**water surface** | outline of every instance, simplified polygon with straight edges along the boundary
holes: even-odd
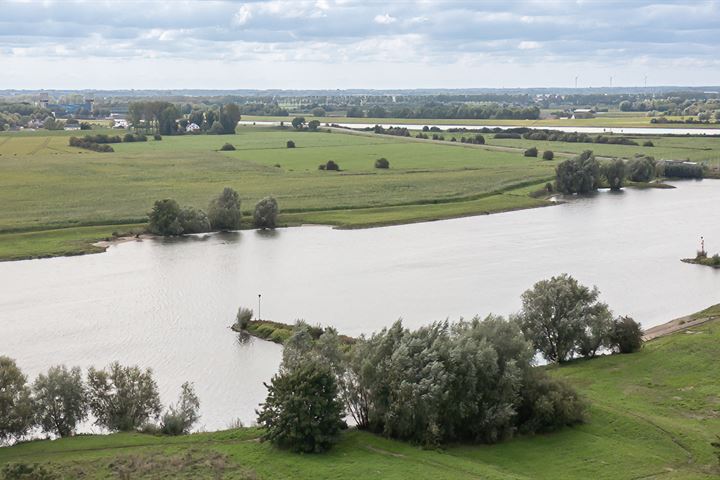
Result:
[[[601,289],[603,298],[617,314],[629,314],[649,327],[720,302],[720,270],[681,263],[678,259],[695,254],[700,234],[705,236],[709,252],[720,252],[720,181],[680,182],[675,190],[628,190],[621,193],[603,192],[554,207],[444,221],[364,230],[337,230],[320,226],[292,228],[268,233],[252,231],[168,240],[144,240],[117,245],[98,255],[0,263],[0,353],[14,357],[31,378],[55,364],[103,366],[114,360],[154,368],[164,402],[173,401],[183,380],[194,381],[202,403],[202,423],[206,429],[224,428],[236,416],[249,423],[265,393],[263,385],[277,369],[282,350],[278,345],[256,340],[241,344],[229,328],[239,304],[256,308],[258,292],[263,294],[262,317],[285,322],[299,318],[335,327],[349,335],[373,332],[402,317],[407,325],[418,326],[434,320],[516,312],[520,305],[520,294],[536,281],[565,271]]]

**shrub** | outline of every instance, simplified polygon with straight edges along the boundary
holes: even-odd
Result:
[[[532,147],[530,148],[525,150],[524,152],[524,156],[527,157],[537,157],[538,155],[538,150],[536,147]]]
[[[208,211],[208,215],[212,229],[222,231],[240,229],[241,220],[240,199],[238,193],[231,188],[226,187],[220,195],[211,202]]]
[[[525,378],[522,396],[517,410],[519,429],[520,433],[544,433],[565,427],[584,422],[586,414],[587,405],[571,387],[562,380],[550,377],[544,371],[534,369],[529,371]]]
[[[285,369],[273,377],[270,384],[266,385],[268,394],[258,413],[258,424],[266,430],[263,438],[278,446],[291,449],[298,452],[317,453],[328,450],[337,440],[342,424],[342,406],[339,400],[337,381],[330,368],[316,361],[307,361],[291,369]]]
[[[295,142],[291,140],[288,140],[286,146],[287,144],[287,148],[295,148]]]
[[[621,316],[614,321],[611,337],[611,341],[614,348],[620,353],[632,353],[640,350],[643,342],[642,338],[643,332],[641,325],[632,318],[628,316]]]
[[[182,230],[181,234],[191,234],[202,233],[210,231],[211,227],[209,219],[206,213],[202,210],[197,210],[191,207],[180,210],[179,218],[179,222]]]
[[[40,374],[33,385],[33,390],[36,416],[39,423],[46,432],[52,432],[63,438],[73,434],[77,425],[87,417],[87,395],[79,366],[69,370],[64,366],[51,367],[46,374]]]
[[[326,163],[325,168],[326,170],[335,171],[339,171],[340,169],[339,165],[334,161],[332,160],[330,160]]]
[[[558,190],[564,194],[587,193],[597,189],[600,178],[600,166],[594,156],[592,151],[587,150],[575,158],[566,160],[557,165],[556,170],[556,185]]]
[[[635,182],[648,182],[653,179],[655,170],[655,161],[650,157],[638,157],[629,161],[627,167],[628,175],[631,180]]]
[[[384,169],[388,169],[389,167],[389,161],[385,158],[384,157],[376,160],[374,164],[375,168]]]
[[[320,164],[318,167],[318,169],[323,171],[326,170],[326,164]]]
[[[277,202],[273,197],[269,196],[260,200],[256,205],[253,214],[254,226],[261,229],[270,228],[275,228],[279,211]]]
[[[48,467],[42,464],[8,463],[0,470],[0,478],[7,480],[56,480],[61,478],[58,474],[54,472]]]
[[[547,151],[544,151],[542,156],[543,160],[553,160],[554,158],[554,152],[549,150],[545,150]]]
[[[225,143],[220,149],[222,151],[233,151],[237,149],[233,145],[229,143]]]
[[[182,223],[180,219],[181,209],[178,203],[172,199],[165,199],[156,201],[152,210],[149,214],[149,221],[148,230],[153,234],[165,236],[179,235],[183,233]]]
[[[643,147],[654,147],[654,145],[652,141],[646,141],[643,143]]]
[[[74,147],[86,149],[98,152],[105,153],[114,152],[114,150],[111,146],[106,144],[102,144],[88,140],[87,137],[82,139],[75,137],[70,137],[69,141],[69,145]]]
[[[236,320],[235,325],[236,327],[244,330],[248,328],[249,323],[252,319],[253,315],[253,310],[245,307],[240,307],[236,315]]]
[[[138,134],[126,133],[123,137],[123,142],[127,143],[134,142],[143,142],[147,141],[147,136],[143,134]]]
[[[0,444],[8,440],[16,440],[24,436],[33,425],[33,408],[30,389],[27,383],[27,378],[17,366],[14,360],[6,356],[0,356]]]
[[[143,371],[137,366],[125,367],[116,362],[110,365],[106,370],[97,370],[91,367],[88,372],[88,383],[89,405],[98,425],[102,426],[112,431],[130,431],[138,429],[148,420],[160,416],[161,406],[158,391],[150,369]]]
[[[317,131],[318,127],[320,126],[320,122],[317,120],[310,120],[307,125],[309,130],[312,131]]]
[[[517,133],[497,132],[494,136],[495,139],[520,139],[521,135]]]
[[[225,132],[225,128],[223,124],[219,121],[215,120],[208,131],[208,134],[219,135],[224,134]]]
[[[177,403],[170,406],[168,410],[163,416],[161,423],[161,432],[167,435],[181,435],[189,433],[192,427],[199,420],[199,400],[194,390],[193,384],[186,382],[181,386],[181,392]]]
[[[162,136],[159,134],[153,134],[155,135],[153,137],[155,141],[159,141],[162,140]]]
[[[626,175],[626,166],[624,160],[620,159],[613,159],[604,164],[602,169],[604,175],[611,190],[620,190],[623,186]]]

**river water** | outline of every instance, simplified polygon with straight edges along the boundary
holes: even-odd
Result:
[[[333,122],[334,125],[356,129],[371,128],[379,124],[382,128],[403,127],[413,130],[420,130],[425,126],[438,128],[442,130],[465,128],[471,130],[476,130],[484,128],[507,130],[513,128],[524,128],[546,130],[553,130],[565,132],[589,133],[611,133],[633,135],[720,135],[720,128],[686,128],[682,127],[674,128],[652,127],[602,127],[580,126],[552,126],[542,125],[538,126],[526,125],[470,125],[466,124],[446,125],[435,125],[431,123],[422,124],[358,123]],[[280,121],[241,121],[237,122],[241,125],[280,126]],[[289,126],[291,121],[289,118],[284,124]]]
[[[277,345],[258,340],[242,343],[229,328],[239,304],[256,308],[258,293],[262,293],[262,317],[285,322],[304,317],[309,322],[336,326],[340,332],[352,335],[372,332],[402,317],[409,327],[438,320],[493,313],[507,315],[519,309],[521,293],[539,280],[564,271],[600,288],[603,298],[617,314],[629,314],[649,327],[720,302],[720,270],[681,263],[679,258],[693,255],[703,234],[710,252],[720,252],[720,180],[678,182],[675,190],[627,190],[621,193],[602,192],[553,207],[443,221],[363,230],[336,230],[321,226],[280,229],[273,233],[250,231],[176,239],[136,241],[113,246],[105,254],[0,263],[0,353],[14,357],[31,379],[54,364],[103,366],[114,360],[153,368],[165,403],[173,401],[183,380],[194,381],[201,400],[202,426],[209,430],[224,428],[237,416],[248,424],[265,393],[263,385],[277,369],[282,349]]]

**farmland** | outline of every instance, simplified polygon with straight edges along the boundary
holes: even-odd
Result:
[[[269,194],[277,197],[282,211],[281,224],[329,223],[341,226],[363,226],[436,219],[543,205],[543,201],[510,192],[515,188],[543,182],[553,176],[553,163],[525,157],[518,151],[497,151],[479,148],[461,148],[429,142],[410,142],[393,137],[345,135],[341,133],[309,132],[244,127],[232,136],[189,136],[167,137],[160,141],[114,144],[115,153],[96,153],[67,146],[68,134],[48,134],[44,132],[8,133],[0,136],[0,258],[18,258],[94,251],[89,242],[142,225],[155,199],[172,198],[184,204],[205,209],[211,197],[228,185],[241,193],[243,210],[248,214],[257,200]],[[332,159],[340,164],[341,172],[318,171],[318,165]],[[388,158],[392,167],[387,170],[374,169],[374,160],[380,157]],[[218,152],[224,142],[234,143],[236,151]],[[290,138],[298,145],[293,150],[285,147]],[[77,227],[95,227],[83,231]]]
[[[38,441],[0,450],[0,465],[11,463],[40,464],[66,478],[150,478],[314,478],[487,478],[491,479],[568,478],[716,478],[719,466],[710,443],[720,431],[720,421],[717,414],[720,387],[717,382],[716,346],[720,338],[720,323],[716,319],[698,327],[648,342],[640,352],[628,355],[615,355],[574,362],[551,370],[552,375],[566,379],[590,401],[590,416],[587,423],[552,434],[518,438],[495,445],[452,445],[440,450],[424,450],[412,445],[353,430],[344,432],[340,443],[330,453],[319,455],[298,455],[258,442],[261,432],[253,427],[176,437],[124,433],[107,436],[82,436],[52,442]],[[718,315],[718,306],[694,315],[705,318]]]

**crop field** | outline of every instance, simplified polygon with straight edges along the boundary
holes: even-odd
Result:
[[[640,352],[629,355],[615,355],[574,362],[551,370],[551,374],[564,378],[577,388],[591,405],[588,423],[554,433],[519,438],[494,445],[453,445],[437,450],[424,450],[412,445],[353,430],[344,432],[339,445],[325,455],[301,455],[287,452],[258,441],[262,431],[253,428],[171,437],[136,434],[118,434],[107,436],[82,436],[56,441],[38,441],[0,450],[0,466],[11,463],[41,464],[64,478],[140,478],[317,479],[347,478],[368,479],[575,479],[579,478],[614,479],[656,478],[661,479],[717,479],[720,468],[711,443],[720,432],[720,385],[718,381],[717,346],[720,341],[720,321],[715,320],[698,327],[648,342]],[[703,318],[720,313],[716,307],[700,314]]]
[[[267,195],[275,195],[283,212],[282,224],[317,222],[356,227],[444,218],[543,205],[544,201],[508,192],[515,188],[542,183],[553,176],[554,163],[525,157],[518,151],[499,151],[481,148],[462,148],[430,142],[414,142],[387,136],[368,136],[244,127],[234,136],[169,136],[160,141],[113,144],[114,153],[99,153],[67,147],[69,132],[29,132],[0,134],[0,258],[5,259],[96,251],[88,242],[143,224],[155,200],[172,197],[184,205],[205,209],[211,197],[229,185],[241,194],[243,210],[248,214],[257,200]],[[318,171],[318,165],[334,159],[340,166],[341,172]],[[374,161],[383,156],[391,162],[388,170],[374,169]],[[236,146],[236,151],[220,152],[220,148],[226,141]],[[286,149],[286,140],[294,140],[296,148]],[[80,231],[77,227],[99,227]],[[23,245],[21,254],[16,246]]]

